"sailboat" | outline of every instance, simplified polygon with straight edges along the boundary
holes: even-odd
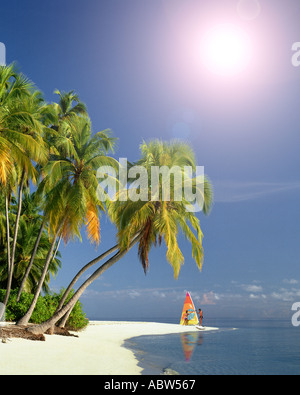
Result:
[[[188,291],[187,293],[184,304],[180,322],[180,325],[191,325],[196,326],[194,325],[199,325],[199,321],[197,316],[195,307],[193,301]],[[187,319],[186,321],[186,317],[187,315]]]

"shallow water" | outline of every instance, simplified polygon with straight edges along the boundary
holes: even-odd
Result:
[[[283,323],[263,321],[244,322],[228,322],[220,326],[219,331],[163,335],[137,337],[129,340],[126,345],[135,351],[136,355],[144,369],[143,374],[160,374],[166,369],[171,369],[182,375],[284,375],[300,375],[300,327],[296,328],[289,323]]]

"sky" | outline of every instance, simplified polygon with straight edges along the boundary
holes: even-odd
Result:
[[[49,102],[56,101],[54,90],[66,91],[75,90],[88,108],[94,132],[109,128],[118,139],[114,157],[138,160],[140,143],[156,138],[165,140],[180,139],[191,144],[196,154],[198,166],[203,166],[214,187],[215,199],[211,215],[198,214],[204,236],[203,245],[205,253],[203,269],[199,272],[192,258],[190,245],[181,235],[178,240],[186,260],[177,281],[173,278],[173,270],[166,260],[166,250],[164,246],[151,251],[149,273],[145,276],[135,248],[90,286],[81,298],[86,315],[92,319],[145,319],[153,317],[161,319],[180,318],[186,292],[190,291],[197,308],[201,307],[207,320],[216,318],[267,319],[292,319],[292,303],[300,302],[300,177],[299,134],[300,68],[291,58],[298,54],[292,51],[293,44],[300,41],[300,5],[298,0],[98,0],[4,1],[0,4],[0,41],[6,45],[6,64],[15,61],[21,71],[36,84]],[[115,244],[116,229],[103,214],[101,218],[101,243],[97,249],[89,244],[83,229],[82,242],[76,241],[60,248],[63,265],[56,278],[51,280],[51,287],[55,292],[67,286],[79,269],[90,260]],[[239,37],[229,44],[222,40],[228,36]],[[216,43],[216,34],[223,38]],[[216,53],[210,53],[211,48],[217,48]]]

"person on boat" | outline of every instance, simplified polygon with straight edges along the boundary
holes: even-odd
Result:
[[[184,325],[188,325],[188,320],[189,312],[190,311],[186,310],[184,318]]]

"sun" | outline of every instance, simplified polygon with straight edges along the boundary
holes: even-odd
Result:
[[[246,69],[250,62],[251,56],[251,46],[249,37],[245,31],[241,28],[230,24],[221,24],[209,29],[204,36],[201,45],[201,60],[205,67],[212,73],[223,76],[234,76]]]

